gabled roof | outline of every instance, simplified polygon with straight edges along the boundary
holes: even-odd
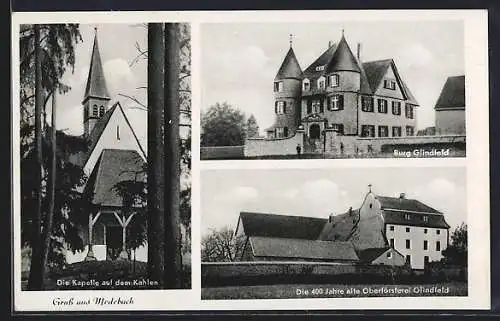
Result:
[[[238,227],[238,229],[242,226],[246,235],[249,236],[275,237],[282,238],[290,238],[301,239],[316,240],[323,229],[324,226],[327,221],[326,219],[300,216],[291,216],[263,213],[241,212]]]
[[[348,212],[330,217],[331,222],[326,223],[323,230],[320,235],[318,239],[320,240],[337,241],[347,241],[350,237],[354,231],[359,221],[359,209],[356,209],[351,212]]]
[[[302,70],[295,55],[292,47],[290,47],[275,78],[275,80],[279,80],[289,78],[293,78],[300,79],[302,74]]]
[[[375,61],[365,62],[362,65],[367,77],[368,82],[373,94],[378,87],[392,62],[392,59],[386,59],[384,60],[379,60]]]
[[[96,123],[93,129],[88,138],[90,143],[90,147],[89,147],[88,151],[84,157],[84,165],[92,153],[98,142],[102,134],[106,128],[112,115],[118,107],[125,119],[127,124],[130,128],[136,141],[140,148],[142,155],[146,159],[146,154],[141,145],[130,123],[119,102],[116,102]]]
[[[254,256],[259,257],[287,258],[294,259],[337,261],[358,261],[358,257],[351,242],[335,242],[310,240],[264,237],[250,237],[250,241]]]
[[[110,99],[110,97],[105,80],[103,68],[98,45],[97,31],[94,38],[94,42],[87,81],[84,97],[84,101],[89,97],[94,97],[101,98]]]
[[[325,51],[311,64],[307,67],[303,74],[303,78],[309,78],[313,79],[318,77],[324,73],[324,71],[316,71],[316,67],[321,66],[326,66],[331,60],[337,48],[337,44],[333,44]]]
[[[328,73],[336,71],[349,71],[360,72],[360,67],[349,46],[346,41],[344,36],[342,35],[341,39],[333,56],[331,60],[326,68],[326,72]]]
[[[117,189],[117,185],[122,182],[132,181],[145,182],[146,178],[146,174],[144,171],[144,162],[140,155],[134,150],[126,150],[104,149],[86,184],[84,193],[88,196],[91,202],[96,205],[103,206],[119,207],[123,206],[123,199]]]
[[[441,214],[442,213],[429,206],[419,201],[414,199],[410,199],[399,197],[391,197],[381,196],[375,195],[376,199],[380,202],[382,210],[389,209],[394,209],[404,211],[423,213]]]
[[[454,108],[461,107],[465,107],[465,74],[460,76],[448,77],[443,87],[440,95],[436,103],[435,108],[438,109]]]
[[[439,228],[445,228],[445,229],[450,227],[446,221],[444,215],[440,214],[426,215],[422,213],[403,212],[399,211],[383,210],[384,223],[388,224],[403,225],[424,227]],[[409,220],[405,216],[405,214],[409,214]],[[425,215],[427,218],[423,219]]]
[[[361,250],[357,252],[359,259],[363,262],[370,263],[372,262],[386,252],[389,248],[390,247],[383,247],[381,248],[369,248]]]

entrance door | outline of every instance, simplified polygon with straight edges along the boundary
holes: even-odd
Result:
[[[321,137],[321,130],[319,125],[317,124],[313,124],[310,126],[309,133],[309,138],[312,139],[320,139]]]
[[[107,257],[112,260],[113,260],[117,259],[122,249],[122,227],[120,226],[107,226],[106,229],[106,245]]]

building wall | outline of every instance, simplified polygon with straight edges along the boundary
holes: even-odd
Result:
[[[372,264],[377,265],[384,265],[399,266],[403,266],[405,263],[405,257],[394,249],[390,248],[380,256],[373,261],[372,260]],[[390,257],[388,257],[388,254],[390,254]]]
[[[143,155],[130,127],[127,123],[124,115],[118,106],[114,111],[113,114],[109,120],[108,125],[103,132],[100,138],[86,164],[84,170],[87,175],[89,175],[93,169],[97,161],[101,154],[103,149],[114,149],[137,150],[139,154],[146,161]],[[117,136],[117,127],[119,127],[119,140]]]
[[[352,236],[351,240],[357,250],[361,250],[371,248],[385,247],[386,245],[385,239],[383,233],[383,219],[380,204],[378,200],[376,200],[373,194],[369,193],[366,197],[360,209],[360,218],[355,231]]]
[[[245,141],[244,152],[245,157],[261,156],[266,155],[292,155],[297,154],[296,148],[299,144],[302,149],[302,153],[304,150],[303,146],[304,140],[304,135],[302,131],[297,131],[294,136],[286,138],[280,139],[251,138],[250,138]]]
[[[429,262],[438,261],[442,258],[442,252],[447,246],[447,229],[427,228],[416,226],[394,225],[394,231],[390,231],[391,224],[386,224],[385,231],[387,240],[394,239],[394,248],[404,256],[409,255],[411,256],[411,267],[414,269],[424,269],[424,257],[429,256]],[[439,241],[441,247],[440,251],[436,251],[436,242]],[[428,240],[428,249],[424,251],[424,240]],[[410,239],[410,249],[406,249],[406,240]],[[406,228],[410,228],[410,232],[406,232]],[[437,234],[436,230],[440,230],[440,235]],[[427,234],[425,233],[425,229],[427,229]]]
[[[461,134],[465,135],[466,130],[465,119],[465,109],[452,109],[448,110],[435,110],[436,126],[436,134],[438,135],[457,134]]]
[[[376,95],[381,96],[395,98],[399,99],[403,99],[403,94],[399,85],[396,79],[396,77],[393,69],[392,66],[391,67],[387,69],[387,71],[379,85],[379,86],[375,92]],[[395,90],[384,88],[384,79],[396,81],[396,86]]]
[[[275,111],[276,102],[281,101],[286,101],[286,114],[275,114],[275,123],[278,124],[278,127],[288,127],[289,135],[290,136],[294,134],[297,127],[300,111],[301,80],[299,79],[288,78],[277,81],[283,83],[283,90],[280,92],[274,92],[274,98],[275,104],[273,107],[273,111]]]

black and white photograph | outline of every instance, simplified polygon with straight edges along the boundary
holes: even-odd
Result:
[[[201,160],[237,159],[385,158],[421,158],[464,157],[466,153],[466,77],[464,63],[464,22],[459,20],[437,21],[404,21],[261,23],[209,23],[201,25],[202,49]]]
[[[386,168],[204,170],[201,175],[202,231],[201,255],[202,267],[202,299],[263,299],[434,296],[468,296],[467,270],[467,220],[465,168],[395,168]]]
[[[190,25],[185,23],[155,24],[76,24],[22,24],[19,30],[20,68],[20,138],[21,222],[20,226],[21,268],[21,289],[29,291],[72,290],[191,289],[191,202],[190,59]]]

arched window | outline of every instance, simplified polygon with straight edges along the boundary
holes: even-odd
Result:
[[[317,88],[321,90],[324,89],[325,89],[325,77],[321,76],[322,77],[318,78],[317,83]]]
[[[98,107],[97,105],[93,105],[92,114],[93,117],[98,117],[99,115]]]
[[[99,111],[99,117],[102,117],[104,115],[105,111],[105,109],[103,105],[101,105]]]
[[[310,83],[309,79],[305,78],[307,79],[304,79],[302,83],[302,87],[303,91],[309,91],[310,89]]]

